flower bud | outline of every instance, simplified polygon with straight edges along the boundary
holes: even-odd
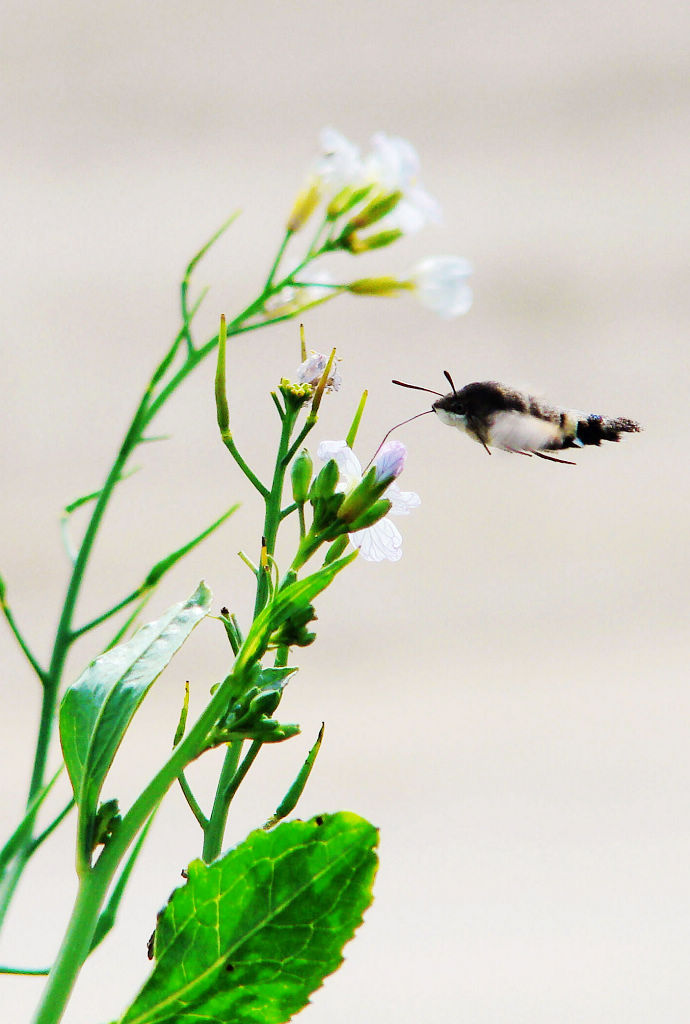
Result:
[[[300,230],[313,213],[320,200],[322,192],[320,181],[313,178],[308,185],[298,194],[286,224],[287,231],[294,233]]]
[[[403,282],[391,276],[382,276],[378,277],[362,278],[350,283],[347,287],[348,291],[354,294],[363,295],[388,296],[392,295],[401,290],[409,289],[413,287],[409,282]]]
[[[352,520],[349,526],[350,531],[352,532],[369,528],[389,513],[393,504],[387,499],[383,498],[378,500],[359,516]]]
[[[313,471],[313,464],[311,456],[308,450],[303,448],[293,463],[291,471],[292,492],[294,501],[299,505],[303,505],[307,499]]]
[[[334,459],[330,459],[314,480],[311,486],[309,494],[310,500],[314,501],[320,498],[325,498],[334,494],[339,478],[339,472],[337,463]]]
[[[344,552],[348,544],[348,540],[347,535],[343,534],[334,541],[329,547],[324,560],[324,565],[330,564],[338,559]]]
[[[382,446],[375,463],[377,481],[389,484],[402,473],[407,453],[406,445],[399,441],[391,441]]]
[[[295,383],[286,378],[281,378],[279,389],[285,400],[288,405],[294,408],[298,408],[312,399],[314,392],[312,386],[306,383]]]
[[[275,647],[284,646],[309,646],[316,639],[316,634],[307,629],[307,624],[317,619],[313,605],[309,603],[294,610],[289,615],[271,635],[270,644]]]
[[[356,188],[352,186],[347,186],[334,196],[327,208],[327,216],[329,220],[334,220],[350,210],[364,200],[371,191],[373,185],[365,185],[367,186]]]
[[[249,714],[257,717],[263,714],[270,716],[274,713],[278,706],[282,695],[282,688],[278,687],[272,687],[262,691],[251,700],[248,710]]]
[[[360,482],[347,496],[338,509],[338,518],[349,525],[371,507],[373,503],[377,501],[390,482],[388,479],[383,485],[377,479],[376,467],[372,466],[365,474]]]
[[[341,247],[355,254],[358,254],[373,249],[385,247],[391,244],[401,237],[403,232],[397,229],[393,229],[362,238],[355,233],[341,237]]]
[[[344,230],[345,233],[350,233],[370,226],[380,220],[394,209],[402,197],[402,193],[397,190],[386,195],[376,197],[348,222]]]

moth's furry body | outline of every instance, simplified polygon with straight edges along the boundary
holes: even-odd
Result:
[[[625,418],[611,418],[554,407],[528,394],[515,390],[493,381],[472,383],[441,397],[433,403],[432,409],[442,422],[462,430],[487,450],[492,447],[528,455],[588,445],[600,445],[602,440],[619,441],[621,433],[638,432],[641,428],[635,421]]]

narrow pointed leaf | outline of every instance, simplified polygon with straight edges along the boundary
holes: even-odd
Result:
[[[239,677],[244,670],[262,656],[266,649],[270,636],[282,623],[305,607],[332,582],[335,576],[358,555],[355,551],[321,568],[303,579],[284,585],[256,618],[240,651],[235,667],[235,674]]]
[[[297,776],[274,813],[267,821],[264,826],[265,829],[273,828],[276,824],[288,815],[295,807],[305,788],[321,746],[326,723],[322,723],[317,739],[308,754]]]
[[[377,829],[363,819],[347,811],[303,821],[284,823],[271,832],[255,831],[238,847],[208,866],[197,860],[190,865],[188,883],[173,894],[157,925],[154,948],[156,963],[153,973],[119,1024],[283,1024],[307,1003],[312,992],[342,963],[342,948],[352,937],[372,897],[371,890],[376,868]]]
[[[161,560],[150,570],[142,586],[148,588],[155,586],[160,580],[176,563],[222,525],[240,506],[236,503],[213,523],[184,545]]]
[[[4,845],[0,851],[0,879],[6,866],[23,844],[26,832],[31,822],[34,821],[38,810],[62,772],[62,764],[47,784],[40,789],[30,803],[22,820]]]
[[[148,690],[195,627],[209,613],[211,593],[202,583],[189,600],[172,606],[161,618],[143,627],[128,641],[110,649],[91,663],[74,684],[66,691],[60,707],[60,735],[65,761],[80,812],[80,825],[89,820],[95,811],[103,782],[126,730]]]

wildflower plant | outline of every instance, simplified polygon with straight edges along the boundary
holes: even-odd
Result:
[[[126,887],[161,801],[178,784],[199,827],[199,855],[159,915],[150,944],[152,971],[140,992],[117,1019],[123,1024],[206,1021],[284,1022],[305,1005],[311,992],[336,968],[369,903],[376,866],[377,829],[351,812],[324,814],[307,821],[285,820],[294,810],[311,773],[324,736],[323,727],[277,809],[257,809],[256,829],[240,845],[225,850],[225,834],[232,800],[264,746],[297,737],[300,727],[277,717],[284,689],[296,672],[299,649],[314,643],[318,596],[357,558],[398,560],[402,538],[390,516],[407,514],[420,503],[417,495],[398,486],[406,449],[399,441],[385,445],[364,468],[353,450],[366,400],[365,392],[342,441],[320,440],[313,456],[309,449],[325,396],[341,387],[336,354],[308,353],[302,336],[302,361],[292,378],[282,378],[269,394],[276,411],[276,446],[271,478],[263,480],[241,454],[233,433],[226,373],[231,338],[296,316],[345,292],[378,296],[412,291],[443,315],[467,310],[469,265],[447,257],[435,266],[429,259],[407,275],[333,281],[324,261],[337,250],[353,255],[384,247],[440,216],[439,206],[420,183],[417,155],[407,141],[376,134],[366,156],[334,130],[322,135],[322,149],[288,215],[284,236],[257,296],[231,319],[221,315],[218,333],[200,344],[194,334],[194,318],[205,293],[192,301],[191,278],[200,261],[236,219],[231,217],[189,263],[180,287],[181,327],[148,382],[102,485],[65,507],[62,523],[71,570],[49,660],[41,664],[12,612],[4,582],[0,581],[0,601],[5,618],[42,690],[42,707],[25,813],[0,852],[0,926],[33,855],[61,828],[73,828],[78,892],[61,947],[51,968],[6,966],[3,973],[49,973],[34,1024],[54,1024],[61,1018],[82,965],[113,927]],[[212,595],[205,583],[143,627],[135,628],[143,609],[170,568],[232,516],[236,506],[135,577],[140,581],[120,601],[76,623],[75,612],[105,510],[130,473],[131,459],[164,405],[204,359],[216,351],[215,403],[219,433],[233,463],[254,487],[263,508],[254,557],[242,555],[254,578],[254,612],[245,624],[232,609],[221,608],[216,619],[228,642],[228,670],[221,680],[209,680],[209,702],[192,721],[187,687],[169,756],[151,778],[141,778],[138,796],[126,807],[101,795],[122,740],[146,694],[197,626],[211,615]],[[189,765],[215,747],[225,751],[212,806],[204,811],[185,774]],[[64,769],[46,778],[47,757],[56,744],[56,727],[72,796],[51,821],[41,822],[45,801]],[[116,623],[102,641],[102,652],[74,681],[64,680],[66,657],[86,635],[108,623]],[[275,561],[278,533],[288,521],[296,523],[293,554],[280,565]],[[77,545],[69,539],[71,516],[80,507],[91,513]]]

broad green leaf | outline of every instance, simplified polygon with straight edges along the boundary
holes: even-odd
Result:
[[[160,619],[143,627],[128,641],[110,649],[91,663],[74,684],[66,691],[60,707],[60,736],[65,761],[80,813],[80,831],[92,819],[103,783],[121,741],[135,713],[151,686],[198,623],[208,614],[211,598],[210,590],[202,583],[189,600],[172,606]]]
[[[352,813],[342,812],[305,821],[286,822],[272,831],[253,831],[243,843],[210,866],[196,860],[190,864],[187,883],[173,894],[157,925],[154,949],[156,965],[151,976],[118,1024],[281,1024],[306,1005],[312,992],[342,963],[342,948],[352,937],[373,897],[371,891],[377,863],[375,849],[379,833],[370,823]]]

